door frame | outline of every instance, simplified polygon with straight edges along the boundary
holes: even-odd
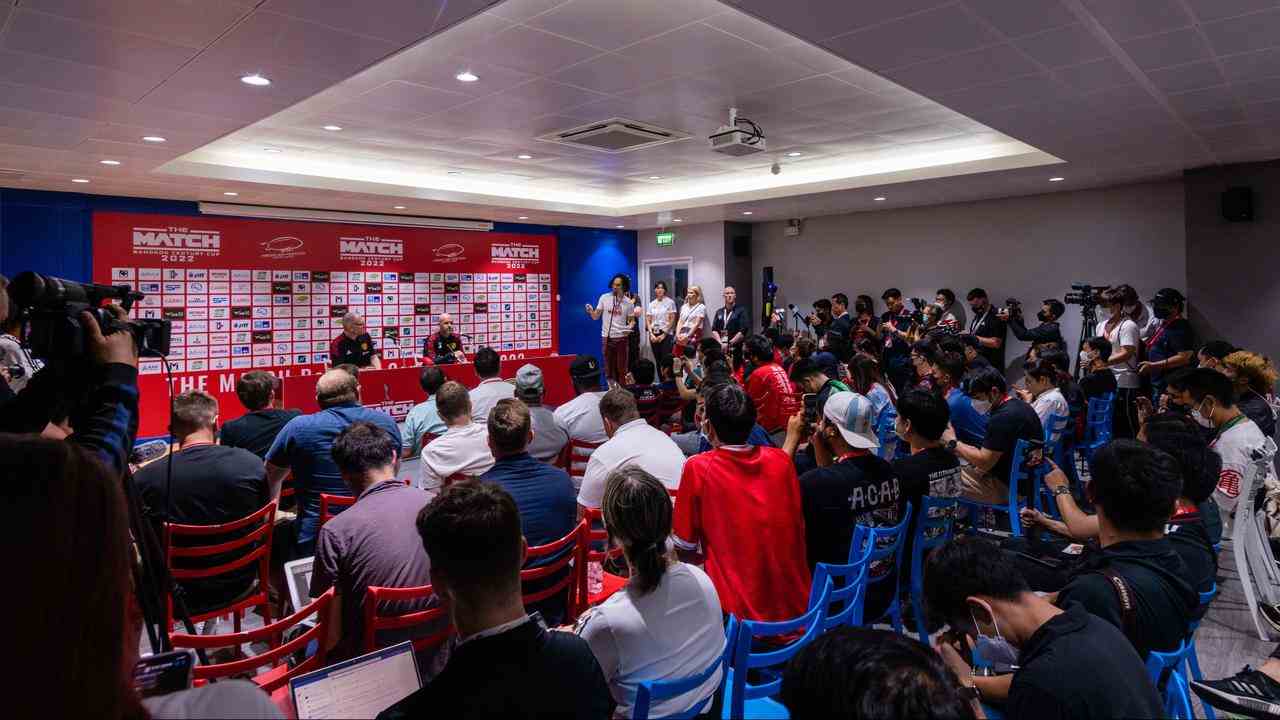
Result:
[[[690,278],[692,278],[692,272],[693,256],[678,256],[680,257],[656,258],[644,260],[639,263],[640,267],[640,278],[642,282],[642,289],[646,290],[652,287],[652,282],[650,278],[650,267],[658,265],[670,265],[685,264],[690,272]],[[640,293],[636,293],[644,297],[649,297]],[[683,303],[683,298],[679,301]],[[646,306],[648,301],[644,301]]]

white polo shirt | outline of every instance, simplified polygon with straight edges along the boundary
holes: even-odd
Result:
[[[602,443],[609,439],[604,430],[603,421],[599,409],[599,404],[606,391],[601,390],[583,393],[566,403],[557,407],[554,413],[556,424],[566,432],[571,440],[594,443]]]
[[[628,321],[635,311],[636,303],[624,296],[621,300],[616,300],[612,293],[606,293],[600,296],[596,309],[601,314],[602,329],[601,334],[603,338],[620,338],[627,337],[630,332],[630,325]]]
[[[486,426],[489,413],[499,400],[514,397],[515,386],[500,378],[496,377],[482,380],[479,385],[469,391],[470,400],[472,407],[472,421]]]
[[[420,487],[433,497],[443,488],[445,480],[455,474],[478,476],[489,470],[495,462],[488,445],[486,426],[473,422],[463,426],[449,427],[444,434],[424,446],[420,463],[421,467]]]
[[[669,489],[674,490],[678,488],[685,461],[685,455],[670,437],[641,418],[628,422],[620,427],[611,439],[595,450],[589,459],[578,496],[578,504],[588,508],[600,508],[607,477],[613,471],[627,465],[636,465],[653,475]]]

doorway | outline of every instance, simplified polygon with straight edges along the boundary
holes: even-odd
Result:
[[[643,284],[638,293],[645,305],[653,299],[653,287],[659,281],[663,281],[668,289],[668,295],[676,303],[677,314],[684,303],[689,284],[691,257],[644,261],[641,267],[641,276]]]

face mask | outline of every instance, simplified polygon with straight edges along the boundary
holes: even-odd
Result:
[[[1037,313],[1037,319],[1041,322],[1048,322],[1051,320],[1051,316],[1043,310],[1042,310]]]
[[[1170,306],[1164,305],[1155,305],[1153,308],[1153,315],[1158,319],[1167,319],[1171,314],[1172,310]]]
[[[991,403],[989,400],[981,399],[972,399],[972,405],[975,411],[981,415],[988,415],[991,408]]]
[[[1210,417],[1211,413],[1208,414],[1204,413],[1197,407],[1192,409],[1190,413],[1193,420],[1203,427],[1208,428],[1212,428],[1213,426]]]
[[[972,655],[975,667],[985,667],[1001,669],[1018,666],[1019,655],[1017,649],[999,633],[998,624],[995,624],[996,636],[983,635],[971,611],[971,617],[974,621],[974,626],[977,633]]]
[[[1083,350],[1079,352],[1079,357],[1081,365],[1086,368],[1090,367],[1095,358],[1094,354],[1087,350]]]

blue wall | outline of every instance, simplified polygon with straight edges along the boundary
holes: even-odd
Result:
[[[197,203],[24,190],[0,189],[0,273],[11,278],[19,272],[29,270],[85,282],[92,277],[92,214],[94,210],[182,215],[198,215]],[[507,223],[494,223],[497,231],[558,236],[558,274],[560,290],[560,353],[565,354],[589,353],[600,357],[599,321],[591,321],[582,310],[584,303],[593,302],[606,290],[609,278],[618,271],[637,277],[637,237],[636,232]]]

